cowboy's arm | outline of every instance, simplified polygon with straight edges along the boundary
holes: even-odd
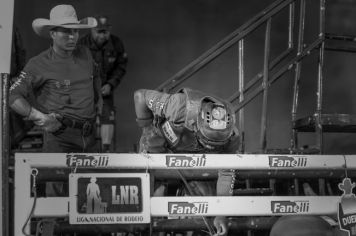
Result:
[[[16,78],[14,82],[11,86],[9,90],[9,104],[12,109],[17,113],[21,115],[26,117],[30,114],[31,108],[31,106],[28,100],[30,96],[31,93],[33,93],[32,84],[32,80],[34,80],[34,78],[27,73],[25,72],[21,72],[19,76],[19,77]]]
[[[35,108],[30,102],[30,100],[34,101],[34,88],[38,88],[43,82],[43,81],[40,77],[32,76],[25,72],[21,72],[20,76],[17,79],[10,88],[9,97],[9,104],[11,108],[17,113],[29,120],[33,121],[37,125],[41,127],[46,131],[53,132],[57,130],[61,125],[56,118],[56,114],[52,113],[48,114],[43,113]]]

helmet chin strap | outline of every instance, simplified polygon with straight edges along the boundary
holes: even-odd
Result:
[[[196,134],[196,138],[199,144],[200,144],[205,148],[209,149],[210,150],[215,150],[219,148],[220,147],[224,146],[225,143],[221,142],[216,142],[207,140],[206,138],[202,137],[202,134]]]

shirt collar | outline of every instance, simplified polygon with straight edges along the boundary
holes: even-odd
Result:
[[[75,63],[75,57],[77,56],[75,56],[77,52],[77,48],[73,51],[71,56],[62,56],[55,52],[55,50],[53,48],[53,44],[51,44],[49,51],[50,58],[53,60],[64,60],[68,59],[69,60],[73,60]]]

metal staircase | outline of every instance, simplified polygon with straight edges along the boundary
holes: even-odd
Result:
[[[348,42],[355,41],[355,37],[331,34],[325,32],[326,10],[327,5],[325,0],[319,0],[318,11],[314,13],[314,17],[318,14],[318,30],[316,38],[309,44],[304,43],[306,8],[307,0],[277,0],[246,23],[233,32],[199,57],[163,83],[156,89],[170,92],[176,90],[182,83],[190,78],[197,72],[234,45],[238,45],[239,77],[239,87],[235,93],[231,95],[229,99],[233,104],[238,117],[238,127],[241,135],[240,152],[245,153],[245,144],[244,140],[245,130],[244,111],[247,105],[262,93],[262,109],[259,144],[260,148],[259,153],[268,153],[267,144],[267,119],[268,93],[273,83],[281,79],[284,74],[293,71],[294,76],[293,100],[291,110],[291,137],[290,146],[284,150],[279,150],[278,152],[291,153],[323,153],[323,134],[330,132],[343,132],[354,133],[356,129],[356,115],[348,114],[323,114],[324,54],[325,50],[331,50],[345,52],[356,52],[356,48],[327,44],[331,41]],[[298,117],[299,99],[300,88],[299,88],[303,59],[317,53],[317,66],[318,74],[316,80],[317,86],[315,106],[315,113],[306,117]],[[244,74],[245,60],[244,55],[246,38],[261,26],[265,26],[263,70],[259,72],[245,84],[246,79]],[[271,36],[272,18],[281,12],[288,10],[288,42],[284,51],[274,58],[270,58],[271,46]],[[299,146],[297,135],[302,132],[313,132],[315,136],[315,144],[311,145],[312,149],[306,149]]]
[[[356,37],[331,34],[325,32],[326,18],[326,0],[319,0],[317,11],[313,13],[314,19],[318,16],[318,30],[314,39],[310,43],[306,44],[304,39],[305,29],[306,7],[308,2],[304,0],[277,0],[246,23],[240,27],[166,81],[156,89],[168,92],[176,91],[179,86],[234,45],[238,45],[238,89],[228,99],[234,104],[234,108],[238,118],[237,124],[241,137],[239,152],[245,154],[245,107],[259,95],[262,95],[262,108],[260,126],[259,153],[290,154],[323,154],[323,136],[327,133],[356,133],[356,114],[324,114],[323,109],[324,61],[324,51],[329,50],[344,52],[356,52],[356,48],[346,47],[340,43],[356,41]],[[282,79],[287,72],[292,73],[293,85],[293,98],[290,111],[290,146],[282,150],[267,150],[267,111],[270,87],[277,81]],[[302,180],[296,177],[291,177],[290,185],[286,186],[286,180],[278,183],[276,179],[270,178],[268,188],[254,185],[255,179],[240,180],[239,190],[234,192],[242,196],[246,190],[252,195],[276,194],[276,185],[287,187],[290,195],[300,195],[303,190],[305,195],[311,192],[316,192],[320,195],[330,195],[330,183],[323,178],[319,178],[315,172],[316,186],[310,179]],[[315,54],[317,59],[315,63],[317,67],[316,89],[315,111],[307,117],[298,117],[298,108],[300,108],[300,88],[302,67],[304,59]],[[245,79],[245,42],[248,36],[261,26],[265,27],[263,59],[263,69],[255,74],[253,78]],[[282,11],[288,11],[288,42],[284,51],[274,58],[271,58],[271,36],[272,18]],[[313,133],[315,142],[307,147],[301,146],[298,141],[299,134],[308,132]],[[312,191],[309,183],[314,187],[317,191]],[[329,42],[338,40],[338,45]],[[252,231],[247,231],[248,235],[252,235]]]

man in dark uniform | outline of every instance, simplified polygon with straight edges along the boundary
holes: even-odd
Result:
[[[101,127],[100,132],[103,152],[113,151],[112,147],[110,148],[114,134],[115,114],[113,94],[114,89],[118,86],[126,73],[127,57],[123,43],[121,39],[111,33],[112,26],[108,17],[99,14],[96,18],[98,23],[97,27],[91,29],[91,32],[80,39],[79,43],[88,47],[90,50],[95,61],[100,69],[100,74],[102,81],[102,86],[101,90],[104,102],[102,114],[100,118]]]
[[[134,95],[136,116],[138,125],[142,128],[143,132],[140,141],[140,152],[157,153],[171,152],[178,153],[236,153],[238,145],[238,132],[235,126],[235,114],[230,104],[222,99],[202,93],[202,92],[186,88],[175,94],[164,93],[152,90],[137,90]],[[216,195],[221,196],[228,196],[232,195],[235,178],[234,170],[220,170],[218,180],[216,186]],[[225,217],[220,216],[215,218],[214,224],[217,229],[217,235],[226,235],[228,230]],[[208,192],[200,190],[209,189],[203,182],[194,181],[193,192],[199,192],[203,195],[212,195]]]

